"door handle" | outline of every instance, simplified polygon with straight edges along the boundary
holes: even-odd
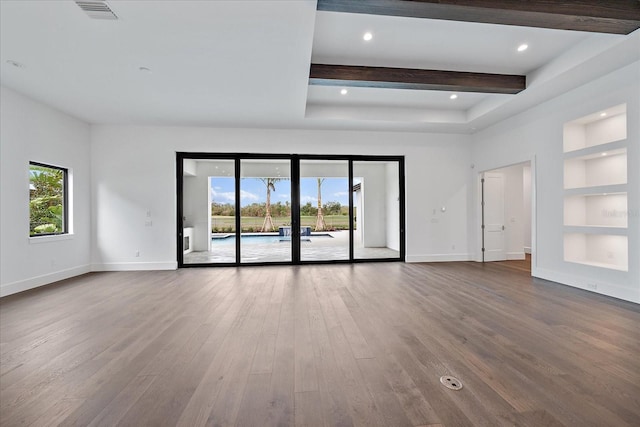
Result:
[[[502,226],[502,230],[504,231],[505,230],[505,226],[503,224]]]

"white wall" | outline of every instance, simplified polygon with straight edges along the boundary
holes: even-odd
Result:
[[[176,197],[175,152],[244,152],[267,153],[404,155],[406,155],[407,261],[470,260],[467,244],[467,209],[470,196],[466,175],[470,162],[469,137],[464,135],[449,135],[405,133],[290,130],[232,129],[161,127],[92,126],[92,157],[93,205],[96,211],[93,234],[92,264],[95,269],[140,269],[176,268]],[[438,214],[434,223],[430,208],[447,204],[449,208],[445,214]],[[152,226],[145,226],[147,210],[151,212]]]
[[[196,172],[196,176],[184,176],[183,183],[183,215],[185,219],[184,227],[193,227],[193,236],[191,244],[192,249],[196,251],[205,251],[209,250],[209,245],[210,231],[209,227],[210,223],[208,211],[210,213],[209,178],[209,173],[205,172],[203,166],[208,166],[197,162]]]
[[[362,246],[366,248],[387,247],[386,191],[386,179],[385,164],[380,162],[354,162],[353,170],[354,178],[361,179],[362,204],[362,216],[358,225],[362,228]],[[395,233],[399,233],[397,227]]]
[[[614,105],[627,103],[628,164],[640,165],[640,64],[637,62],[502,122],[473,136],[383,132],[371,132],[108,126],[90,126],[3,87],[1,96],[2,242],[0,291],[4,295],[88,271],[90,261],[94,270],[125,269],[159,269],[176,267],[176,151],[406,155],[407,261],[469,260],[477,247],[475,228],[479,203],[476,198],[477,172],[535,159],[535,171],[537,232],[533,244],[536,249],[532,268],[535,276],[589,289],[640,303],[640,167],[628,168],[628,272],[611,270],[565,262],[563,258],[563,123]],[[74,176],[74,234],[71,239],[52,239],[48,243],[30,244],[28,237],[28,160],[44,162],[71,168]]]
[[[532,272],[535,276],[640,303],[640,209],[640,144],[640,63],[637,62],[564,94],[474,135],[472,147],[472,156],[478,170],[488,170],[533,159],[536,197],[536,231]],[[628,164],[633,166],[628,168],[628,245],[629,271],[625,272],[566,262],[563,255],[563,205],[564,201],[563,178],[563,123],[624,103],[627,107]],[[477,178],[473,172],[470,182]],[[472,242],[472,247],[476,247],[478,242]]]
[[[1,187],[0,194],[1,222],[0,295],[4,296],[84,273],[89,271],[90,251],[90,136],[89,125],[49,107],[28,98],[8,88],[0,87],[0,135]],[[73,185],[71,189],[73,199],[72,214],[73,235],[29,238],[29,160],[68,168],[72,174]]]
[[[400,227],[399,217],[400,208],[398,174],[398,163],[394,162],[385,164],[386,180],[385,184],[386,190],[386,223],[386,246],[391,249],[400,251],[400,241],[398,231]]]

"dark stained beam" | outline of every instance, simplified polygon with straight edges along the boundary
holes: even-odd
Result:
[[[628,34],[640,28],[640,0],[578,0],[570,1],[548,0],[370,0],[318,0],[317,10],[328,11],[410,17],[486,23],[580,31],[619,34]]]
[[[309,84],[314,85],[389,88],[402,89],[425,90],[511,94],[516,94],[526,88],[526,76],[467,72],[415,69],[318,64],[311,64]]]

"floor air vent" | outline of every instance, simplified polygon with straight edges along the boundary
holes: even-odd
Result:
[[[463,386],[461,381],[458,379],[454,377],[450,376],[443,376],[440,378],[440,382],[446,387],[452,390],[456,391],[461,390]]]
[[[114,20],[118,19],[117,17],[110,8],[104,1],[92,0],[78,0],[74,2],[91,18],[96,19]]]

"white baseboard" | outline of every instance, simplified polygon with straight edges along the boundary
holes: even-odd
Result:
[[[531,247],[524,247],[524,253],[527,254],[531,254],[532,252]]]
[[[522,260],[526,259],[525,254],[524,252],[507,252],[506,255],[506,259],[509,260]]]
[[[637,288],[616,285],[595,280],[589,278],[571,275],[564,273],[538,268],[532,269],[532,276],[569,286],[612,297],[631,302],[640,304],[640,293]]]
[[[473,255],[466,253],[462,253],[458,254],[443,254],[421,255],[406,255],[406,263],[432,262],[441,262],[464,261],[469,261],[473,260]]]
[[[140,271],[163,270],[177,270],[177,261],[169,261],[167,262],[134,262],[112,263],[91,264],[91,272],[112,271]]]
[[[62,280],[88,273],[92,270],[89,265],[82,265],[72,268],[58,271],[14,282],[0,286],[0,297],[6,296],[53,283]]]

